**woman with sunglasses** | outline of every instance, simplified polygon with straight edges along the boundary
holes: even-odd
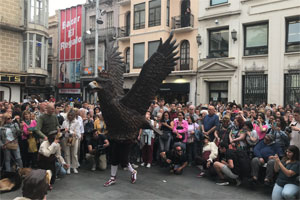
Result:
[[[6,171],[10,172],[11,170],[11,156],[13,155],[18,166],[22,168],[23,164],[21,159],[20,150],[18,142],[18,137],[21,133],[21,132],[18,125],[14,123],[12,123],[12,118],[10,114],[6,113],[3,116],[3,118],[2,123],[0,129],[0,147],[3,149],[4,153],[5,167]]]
[[[286,156],[280,161],[278,155],[274,155],[275,161],[274,169],[277,173],[279,170],[279,174],[273,189],[272,196],[272,200],[289,199],[295,199],[295,198],[299,192],[299,178],[297,181],[297,176],[299,176],[300,170],[299,154],[299,150],[297,146],[293,145],[289,146],[286,152]]]

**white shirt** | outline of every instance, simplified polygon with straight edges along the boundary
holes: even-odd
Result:
[[[74,119],[71,123],[71,125],[69,121],[70,120],[65,120],[62,125],[63,130],[65,128],[67,128],[70,133],[72,134],[76,134],[76,138],[80,138],[81,137],[80,126],[79,121],[76,119]]]
[[[83,119],[82,120],[81,116],[78,116],[77,120],[79,121],[80,127],[80,133],[83,134],[84,134],[84,130]]]
[[[39,152],[41,154],[45,156],[45,157],[49,157],[50,155],[55,154],[56,157],[61,164],[65,164],[65,161],[61,155],[61,147],[59,143],[56,143],[54,142],[50,145],[49,141],[43,141],[40,147]]]

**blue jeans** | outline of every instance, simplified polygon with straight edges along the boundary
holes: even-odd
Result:
[[[287,199],[285,200],[291,199],[295,199],[297,194],[299,191],[299,186],[298,186],[294,184],[287,184],[283,186],[285,187],[281,187],[276,183],[274,186],[272,193],[272,200],[276,200]]]
[[[60,164],[60,163],[56,161],[55,163],[56,169],[56,176],[62,175],[62,176],[66,175],[66,171],[62,164]]]
[[[10,162],[11,162],[12,156],[11,154],[13,154],[14,159],[13,159],[20,168],[24,167],[23,166],[23,164],[21,158],[20,152],[20,148],[19,147],[15,150],[9,149],[4,149],[4,155],[5,165],[6,171],[10,172],[11,171],[11,167]]]

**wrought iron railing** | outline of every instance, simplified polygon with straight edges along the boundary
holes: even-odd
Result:
[[[187,27],[194,27],[194,16],[191,14],[187,14],[189,15],[184,15],[176,16],[172,17],[172,29],[177,29]]]
[[[130,26],[122,26],[124,27],[119,27],[118,30],[118,34],[117,35],[119,38],[126,37],[130,36]]]
[[[189,58],[190,57],[186,58],[180,58],[178,61],[176,66],[175,67],[174,71],[178,71],[193,70],[193,58]]]

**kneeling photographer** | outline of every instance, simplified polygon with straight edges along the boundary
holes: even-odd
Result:
[[[109,142],[105,136],[106,135],[101,134],[97,134],[99,133],[95,130],[93,132],[93,137],[88,142],[88,152],[90,152],[86,154],[86,159],[91,161],[92,162],[92,166],[91,170],[94,171],[96,170],[96,164],[98,161],[98,166],[100,170],[104,170],[107,168],[106,149],[109,145]]]

